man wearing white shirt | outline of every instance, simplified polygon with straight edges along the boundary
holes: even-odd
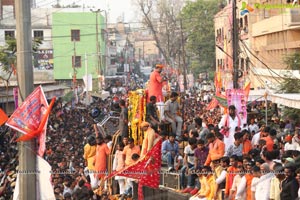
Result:
[[[259,131],[259,127],[258,126],[255,122],[254,118],[251,118],[250,121],[250,125],[249,123],[248,127],[251,134],[253,130],[255,134],[256,133]]]
[[[255,193],[255,199],[258,200],[269,200],[270,194],[270,189],[271,181],[274,176],[274,173],[270,173],[270,169],[268,164],[267,163],[263,163],[260,167],[260,172],[261,170],[262,175],[259,180],[257,186],[256,184]]]
[[[284,147],[284,151],[295,150],[299,150],[300,147],[298,143],[296,142],[292,142],[292,137],[291,135],[287,135],[285,138],[286,143],[285,143]]]
[[[242,125],[241,119],[239,117],[236,112],[236,109],[234,105],[230,105],[229,108],[229,114],[227,114],[223,115],[223,116],[219,124],[218,123],[219,128],[228,131],[229,134],[228,135],[224,135],[225,151],[232,145],[234,144],[234,138],[235,128],[237,127],[241,127]]]
[[[251,142],[252,148],[256,148],[259,144],[259,143],[261,132],[259,132],[255,134],[252,138]]]
[[[240,182],[237,188],[236,194],[235,196],[235,200],[247,199],[252,196],[251,189],[252,179],[253,181],[254,175],[254,171],[252,174],[253,166],[253,165],[250,161],[246,166],[246,174],[242,177]]]
[[[261,176],[260,169],[258,166],[254,166],[252,170],[253,176],[253,178],[251,182],[251,199],[254,200],[255,200],[255,197],[256,187],[259,182],[260,176]]]

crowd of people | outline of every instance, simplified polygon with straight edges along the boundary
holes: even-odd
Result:
[[[171,92],[168,100],[162,102],[163,94],[149,94],[149,100],[146,111],[146,118],[140,127],[144,134],[143,144],[136,145],[128,126],[128,107],[125,94],[120,94],[117,99],[111,98],[96,101],[89,106],[75,105],[65,102],[61,99],[57,100],[49,118],[47,132],[46,151],[44,157],[52,167],[52,182],[56,199],[72,199],[76,200],[108,198],[110,184],[103,178],[108,175],[107,156],[114,154],[112,170],[117,171],[133,164],[146,154],[155,144],[159,139],[163,139],[161,155],[163,161],[167,166],[167,172],[180,173],[180,189],[177,193],[189,193],[192,200],[201,199],[218,199],[257,200],[261,199],[288,200],[298,199],[300,180],[300,136],[297,123],[283,119],[278,116],[272,117],[267,124],[258,113],[263,109],[262,103],[256,102],[248,105],[248,112],[256,110],[258,114],[248,117],[246,124],[241,122],[234,106],[229,106],[227,114],[223,114],[220,106],[210,110],[206,109],[213,93],[212,91],[204,91],[200,93],[190,90],[187,95]],[[18,164],[17,145],[14,141],[17,133],[7,128],[2,128],[0,138],[1,169],[0,178],[0,199],[11,199],[15,187]],[[139,180],[117,176],[113,178],[118,182],[118,199],[132,198],[134,189],[133,184]],[[96,117],[107,114],[117,109],[120,114],[120,122],[112,124],[104,129],[104,136],[96,126]],[[112,137],[115,132],[113,128],[120,129],[120,138],[113,144]],[[156,70],[158,77],[162,67],[158,66]],[[167,80],[163,78],[158,78],[160,84]],[[116,152],[111,152],[113,145],[116,145]]]

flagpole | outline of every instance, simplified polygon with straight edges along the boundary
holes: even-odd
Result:
[[[16,29],[17,59],[17,77],[20,96],[22,103],[28,95],[30,95],[34,88],[33,77],[32,54],[31,11],[31,0],[15,0],[16,18]],[[36,176],[36,163],[35,144],[34,140],[23,142],[19,142],[19,170],[18,174],[19,178],[19,195],[18,199],[23,200],[30,200],[37,199]]]

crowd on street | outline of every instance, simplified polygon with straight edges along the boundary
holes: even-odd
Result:
[[[117,171],[133,164],[141,157],[146,154],[159,138],[163,139],[161,155],[168,172],[178,173],[180,177],[180,188],[177,193],[189,193],[192,200],[201,199],[217,199],[258,200],[262,199],[283,200],[289,200],[298,199],[300,180],[300,137],[298,123],[289,119],[284,119],[276,114],[266,122],[260,113],[264,108],[264,102],[253,102],[248,104],[247,111],[255,115],[248,115],[247,123],[241,124],[235,106],[229,106],[227,115],[223,113],[223,109],[219,106],[211,110],[205,109],[213,95],[213,91],[203,91],[199,93],[193,90],[185,94],[171,92],[169,97],[164,103],[163,119],[159,117],[156,106],[158,100],[156,96],[151,96],[147,108],[146,120],[140,125],[145,134],[143,144],[136,145],[128,127],[128,122],[126,94],[119,94],[118,98],[111,98],[97,100],[89,106],[64,102],[61,98],[57,100],[49,118],[47,132],[46,151],[44,157],[52,167],[52,182],[56,199],[72,199],[76,200],[93,199],[105,199],[110,186],[103,179],[107,174],[107,167],[106,162],[107,156],[113,153],[114,157],[112,169]],[[1,169],[0,178],[0,199],[11,199],[15,187],[18,164],[17,144],[13,141],[17,137],[15,132],[7,128],[2,128],[0,138]],[[114,178],[118,182],[119,199],[133,198],[133,183],[139,180],[118,176]],[[95,125],[99,116],[104,116],[117,109],[120,114],[120,123],[113,123],[104,129],[105,135],[101,134]],[[111,152],[112,146],[112,137],[116,127],[122,130],[115,152]],[[128,128],[123,129],[120,124]]]

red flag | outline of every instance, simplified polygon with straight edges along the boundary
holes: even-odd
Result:
[[[160,173],[159,173],[161,165],[161,151],[162,139],[160,139],[145,156],[135,163],[136,164],[131,165],[120,171],[111,174],[105,179],[111,178],[116,175],[121,176],[129,177],[130,178],[139,179],[138,194],[139,198],[137,199],[143,199],[143,189],[142,191],[143,186],[147,186],[153,188],[158,188],[160,180]]]
[[[48,103],[41,86],[39,86],[27,97],[20,107],[18,107],[8,120],[6,124],[12,128],[24,134],[24,135],[20,137],[17,141],[22,141],[29,140],[35,137],[40,135],[41,132],[45,129],[46,123],[51,109],[55,101],[55,98],[52,99],[50,106],[48,106]]]
[[[53,106],[56,98],[54,97],[51,101],[50,105],[49,106],[46,111],[43,112],[43,116],[39,125],[38,129],[31,132],[27,134],[25,134],[16,140],[17,142],[22,141],[24,141],[32,139],[37,136],[40,136],[43,130],[46,131],[47,121],[48,121],[48,117]],[[40,139],[42,139],[41,137]]]
[[[8,117],[5,112],[1,109],[0,110],[0,127],[2,125],[7,121]]]
[[[206,110],[210,110],[215,108],[219,103],[217,99],[215,98],[214,97],[208,105],[207,104]]]

